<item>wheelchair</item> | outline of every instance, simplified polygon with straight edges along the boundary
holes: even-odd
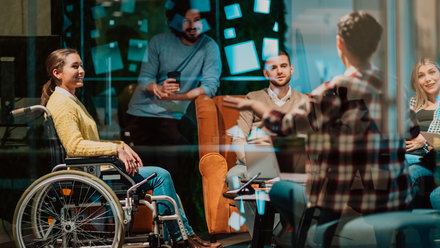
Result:
[[[12,116],[29,115],[41,110],[45,113],[44,128],[44,133],[48,142],[52,167],[52,172],[36,180],[23,194],[16,207],[13,219],[13,234],[16,247],[40,247],[44,248],[71,247],[165,247],[163,223],[167,220],[176,220],[186,246],[188,247],[188,237],[183,224],[177,203],[171,197],[150,195],[139,189],[142,184],[155,177],[155,173],[136,184],[131,177],[126,174],[124,164],[114,156],[68,158],[56,132],[52,117],[47,109],[41,104],[11,111]],[[137,235],[132,234],[133,218],[138,211],[138,205],[144,205],[153,212],[153,232],[147,234]],[[158,215],[158,201],[169,201],[173,207],[175,215]],[[110,165],[109,169],[101,169],[101,165]]]

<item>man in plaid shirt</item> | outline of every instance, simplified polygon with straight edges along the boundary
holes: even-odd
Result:
[[[322,209],[319,224],[338,219],[346,205],[363,214],[374,213],[407,209],[412,201],[412,192],[405,155],[405,139],[413,139],[419,135],[419,127],[412,111],[405,135],[383,132],[381,103],[383,74],[371,67],[370,60],[379,43],[382,31],[380,24],[370,15],[362,11],[352,13],[341,18],[338,24],[337,46],[338,54],[347,69],[343,75],[335,77],[329,82],[322,84],[311,93],[311,97],[305,100],[288,114],[283,114],[272,110],[260,103],[242,99],[229,98],[226,106],[242,110],[250,109],[262,116],[266,127],[279,134],[284,135],[300,132],[309,132],[307,150],[310,159],[307,171],[308,175],[306,187],[287,181],[276,183],[270,192],[271,203],[290,223],[293,227],[298,228],[298,223],[307,208],[318,207]],[[328,243],[323,246],[330,246],[331,238]]]

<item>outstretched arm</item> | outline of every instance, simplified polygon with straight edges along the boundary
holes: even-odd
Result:
[[[261,119],[266,112],[270,112],[271,110],[272,109],[265,104],[259,101],[239,98],[228,96],[224,98],[224,106],[242,111],[243,110],[250,110],[252,111]]]
[[[238,98],[227,96],[225,100],[224,106],[240,110],[249,110],[254,111],[255,114],[262,119],[266,128],[280,135],[287,135],[291,133],[302,132],[314,132],[320,129],[319,123],[323,121],[318,119],[316,113],[316,109],[313,107],[309,98],[305,98],[298,103],[290,112],[286,114],[272,110],[272,109],[263,103],[258,101]],[[310,110],[314,108],[314,112]]]

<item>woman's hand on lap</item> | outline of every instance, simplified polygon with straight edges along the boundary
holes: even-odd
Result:
[[[122,148],[119,146],[117,146],[118,156],[119,159],[124,163],[126,170],[129,175],[134,176],[135,172],[139,172],[138,169],[138,165],[137,167],[135,159]]]
[[[142,161],[138,155],[130,146],[125,143],[124,144],[124,148],[123,148],[127,153],[133,157],[138,168],[139,167],[143,167],[143,165]]]
[[[425,143],[425,138],[421,135],[419,134],[417,137],[412,140],[408,141],[406,141],[406,149],[407,153],[409,151],[416,150],[416,149],[424,147]]]

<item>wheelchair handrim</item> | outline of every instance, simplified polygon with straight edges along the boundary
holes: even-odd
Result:
[[[45,190],[48,186],[55,182],[65,180],[72,180],[93,186],[94,188],[110,202],[112,199],[116,204],[108,204],[114,214],[115,224],[119,233],[115,233],[113,247],[122,247],[124,236],[124,225],[122,225],[122,210],[119,204],[119,201],[112,191],[111,188],[99,179],[87,173],[78,171],[59,171],[57,172],[51,173],[35,181],[23,194],[15,210],[13,228],[14,239],[17,247],[25,247],[23,240],[18,236],[21,235],[21,226],[23,215],[19,212],[24,212],[30,201],[34,196],[35,194],[39,194],[39,191]]]

